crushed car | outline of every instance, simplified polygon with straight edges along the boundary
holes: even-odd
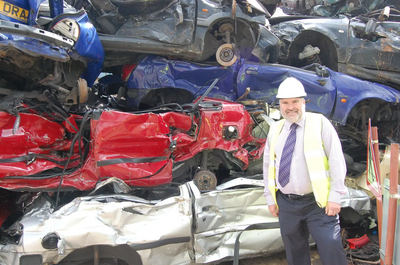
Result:
[[[266,61],[274,61],[278,51],[279,39],[269,30],[267,17],[271,16],[265,7],[277,5],[278,0],[265,0],[261,2],[254,0],[242,0],[226,2],[222,1],[190,0],[185,1],[177,0],[147,2],[143,1],[96,0],[92,1],[67,1],[77,9],[84,8],[88,13],[91,20],[99,32],[101,41],[106,52],[104,66],[107,68],[135,62],[140,54],[154,54],[174,56],[183,60],[202,61],[212,58],[223,65],[230,65],[240,57]]]
[[[316,1],[315,5],[312,6],[309,15],[314,15],[328,17],[334,17],[340,14],[347,14],[352,16],[356,16],[361,14],[376,13],[381,13],[384,9],[389,7],[399,9],[400,7],[398,1],[394,0],[365,0],[357,1],[335,0],[329,0],[324,3],[321,1]],[[305,1],[308,2],[313,2],[311,1]]]
[[[278,36],[282,43],[278,59],[278,63],[299,67],[314,63],[319,63],[328,67],[333,70],[354,76],[362,79],[385,84],[400,90],[399,68],[400,48],[400,27],[399,10],[393,7],[388,6],[384,8],[366,12],[361,14],[353,15],[348,14],[344,11],[334,17],[308,16],[286,16],[270,18],[271,30]],[[368,1],[372,5],[376,2]]]
[[[0,96],[20,94],[32,101],[39,100],[44,101],[43,91],[47,91],[55,96],[63,104],[73,105],[87,100],[89,87],[93,85],[103,67],[104,51],[96,30],[84,10],[64,13],[64,6],[62,2],[52,3],[51,8],[42,12],[40,2],[20,0],[2,2],[3,9],[0,13],[0,81],[1,85]]]
[[[201,191],[196,183],[191,181],[182,184],[172,183],[164,187],[160,186],[149,189],[138,189],[130,187],[117,178],[109,178],[99,182],[97,187],[85,196],[78,196],[71,199],[60,208],[54,208],[54,200],[45,192],[21,194],[19,202],[14,201],[14,214],[5,220],[0,231],[0,265],[78,264],[144,264],[199,264],[229,260],[235,255],[235,247],[240,235],[240,250],[236,255],[241,258],[267,255],[283,249],[277,218],[270,215],[263,195],[263,182],[261,174],[251,176],[240,174],[219,185],[213,191]],[[365,223],[368,228],[371,207],[370,198],[365,191],[349,188],[347,194],[342,198],[343,223],[350,227],[358,223]]]
[[[81,0],[68,4],[50,1],[49,8],[39,2],[18,0],[9,4],[10,11],[0,15],[1,34],[0,150],[0,264],[36,265],[46,263],[65,264],[84,263],[111,264],[156,264],[161,256],[167,264],[205,263],[230,259],[235,255],[235,242],[242,231],[240,257],[265,254],[282,248],[276,217],[270,216],[263,197],[262,154],[273,110],[261,97],[239,103],[224,98],[220,83],[220,77],[209,78],[200,90],[182,101],[138,102],[148,107],[132,109],[132,97],[137,92],[129,87],[113,89],[116,83],[94,85],[103,64],[105,39],[118,33],[111,30],[130,26],[137,22],[146,28],[145,19],[157,19],[171,13],[176,27],[193,23],[194,4],[175,1],[167,4],[160,13],[149,9],[160,5],[145,5],[145,18],[130,13],[124,5],[137,4],[126,2],[94,2],[93,7]],[[219,45],[201,47],[207,37],[193,34],[186,40],[199,38],[204,40],[185,44],[186,56],[200,60],[220,51],[220,64],[235,65],[244,58],[255,56],[262,61],[273,61],[277,39],[264,25],[265,9],[243,2],[230,6],[220,3],[211,4],[215,9],[207,9],[209,1],[197,6],[206,16],[196,16],[196,23],[202,20],[207,27],[196,27],[196,33],[208,35]],[[364,192],[350,189],[341,206],[350,208],[351,215],[361,213],[357,220],[364,220],[370,211],[369,196]],[[380,98],[396,116],[392,90],[386,90]],[[106,65],[121,64],[122,53],[108,53],[106,46]],[[251,226],[258,223],[267,224],[272,229],[248,231]],[[336,94],[330,92],[320,98],[319,108]],[[254,92],[244,89],[235,98],[246,99]],[[146,41],[135,47],[159,47],[160,38],[152,46]],[[388,123],[386,112],[375,120]],[[178,55],[175,44],[164,47]],[[157,25],[172,26],[167,20]],[[269,239],[260,243],[258,235]],[[103,34],[99,39],[96,28]],[[80,5],[86,9],[73,10]],[[324,72],[318,65],[316,72]],[[233,68],[219,67],[225,71]]]
[[[131,113],[105,107],[91,108],[87,105],[82,107],[85,112],[80,115],[76,113],[71,114],[58,107],[56,99],[48,97],[49,106],[30,104],[24,100],[6,97],[0,100],[0,106],[5,102],[8,109],[1,109],[0,164],[0,187],[12,190],[48,190],[63,189],[92,190],[101,178],[117,177],[129,185],[149,187],[170,183],[172,181],[186,181],[194,178],[203,190],[212,189],[224,178],[229,177],[230,170],[241,172],[245,171],[253,161],[257,162],[262,155],[266,137],[259,137],[268,126],[262,116],[250,114],[241,104],[221,100],[202,97],[192,104],[183,105],[175,104],[166,104],[145,112]]]
[[[24,94],[25,98],[33,101],[38,100],[44,101],[43,90],[55,95],[62,104],[77,104],[87,100],[89,87],[92,86],[102,69],[103,65],[104,51],[96,30],[84,10],[73,12],[64,13],[64,4],[60,1],[53,3],[47,11],[41,12],[40,2],[20,0],[2,2],[2,10],[0,14],[0,96],[12,95],[18,93]]]
[[[264,114],[246,110],[242,104],[206,97],[207,93],[187,104],[168,104],[136,113],[112,108],[111,97],[106,98],[100,93],[93,91],[88,103],[73,107],[66,105],[59,107],[60,103],[48,93],[43,93],[47,100],[40,104],[29,101],[19,95],[12,95],[1,98],[0,181],[0,264],[21,264],[30,265],[46,263],[68,264],[76,262],[91,262],[95,260],[100,264],[153,264],[163,255],[168,264],[187,263],[194,259],[202,263],[225,258],[227,248],[232,253],[232,243],[224,241],[237,233],[236,229],[229,231],[230,221],[239,217],[231,215],[221,218],[215,207],[229,213],[241,209],[243,218],[238,223],[238,229],[252,222],[275,222],[275,218],[263,214],[254,218],[262,209],[268,210],[262,195],[262,176],[254,171],[261,170],[261,161],[268,125]],[[34,231],[37,224],[53,231],[43,236],[32,235],[31,239],[40,241],[39,245],[21,246],[29,241],[29,230]],[[279,230],[275,228],[269,235],[272,241],[266,241],[263,247],[267,252],[279,249]],[[110,225],[125,235],[118,239],[110,234]],[[225,184],[226,192],[207,193],[216,189],[220,184]],[[53,226],[53,214],[58,215],[58,228]],[[28,223],[19,223],[24,218],[33,222],[30,230]],[[98,258],[93,257],[90,253],[94,248],[99,254]],[[214,244],[222,245],[220,251],[215,251]],[[88,232],[92,239],[80,237]],[[58,240],[63,234],[73,236]],[[223,201],[212,206],[214,199]],[[105,216],[98,219],[99,209]],[[28,247],[27,252],[22,253],[20,248]],[[121,219],[115,216],[120,214],[126,216]],[[235,187],[240,187],[237,192],[231,191]],[[155,255],[146,254],[150,249]],[[213,89],[217,78],[209,88]],[[243,175],[247,178],[237,182]],[[199,225],[194,235],[195,224]],[[244,253],[255,253],[256,249]],[[244,189],[245,186],[258,189]],[[229,200],[233,195],[237,200]],[[90,230],[86,230],[85,221]]]
[[[185,103],[169,102],[133,111],[122,105],[118,93],[101,85],[93,86],[87,101],[76,106],[62,105],[52,93],[44,92],[44,102],[32,102],[19,93],[1,98],[1,144],[0,177],[0,195],[2,212],[0,216],[0,264],[32,265],[45,263],[68,264],[80,262],[104,264],[154,264],[162,258],[169,264],[205,263],[232,259],[235,255],[235,245],[240,235],[239,258],[266,254],[283,249],[276,218],[270,215],[263,196],[262,163],[261,157],[269,125],[273,123],[274,109],[261,100],[245,100],[240,103],[207,96],[220,90],[218,77],[206,83],[206,89]],[[350,223],[368,220],[371,213],[370,198],[365,191],[350,189],[348,195],[343,198],[342,206],[350,210],[342,218]],[[271,229],[263,229],[257,224],[263,224]],[[259,236],[266,239],[260,243]]]
[[[121,74],[107,76],[99,81],[105,85],[102,89],[103,93],[114,93],[118,105],[131,110],[154,107],[160,104],[176,102],[181,103],[186,102],[203,93],[208,89],[213,79],[219,78],[215,88],[209,92],[209,96],[232,101],[240,101],[249,100],[249,103],[272,105],[276,102],[276,95],[279,84],[289,76],[297,77],[304,84],[307,95],[307,111],[321,113],[337,124],[337,129],[340,136],[352,139],[362,143],[366,141],[368,118],[372,119],[372,125],[378,127],[381,140],[388,138],[397,140],[399,136],[397,125],[400,118],[400,108],[399,104],[400,92],[388,86],[361,80],[354,77],[333,71],[326,67],[316,64],[309,65],[302,69],[283,65],[261,63],[257,63],[241,59],[229,67],[222,67],[216,64],[193,63],[157,56],[150,55],[143,58],[138,64],[126,66]]]

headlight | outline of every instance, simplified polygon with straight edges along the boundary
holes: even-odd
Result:
[[[223,138],[227,140],[232,141],[236,140],[239,136],[238,130],[236,126],[234,126],[230,125],[223,128]]]
[[[48,249],[57,249],[58,243],[58,242],[60,239],[61,238],[57,234],[53,232],[48,234],[43,238],[41,243],[43,248]]]

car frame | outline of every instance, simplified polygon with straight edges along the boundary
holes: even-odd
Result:
[[[174,56],[183,60],[204,61],[211,57],[215,59],[222,65],[230,65],[239,58],[251,58],[264,61],[275,60],[278,50],[279,39],[269,31],[267,18],[269,14],[262,4],[256,0],[238,0],[228,4],[221,2],[210,2],[205,0],[171,1],[131,1],[109,0],[95,0],[85,5],[91,19],[100,33],[100,38],[106,52],[104,65],[106,69],[136,62],[138,56],[145,54],[154,54]]]
[[[399,10],[389,8],[388,14],[381,15],[384,10],[378,10],[365,14],[352,17],[340,14],[336,17],[294,16],[275,17],[270,19],[271,29],[279,38],[282,44],[278,62],[284,64],[299,67],[309,64],[309,60],[316,60],[331,69],[363,79],[385,84],[400,90],[399,72],[400,66],[400,52],[398,48],[400,44],[399,36],[400,24],[398,17]],[[298,57],[305,52],[307,44],[318,49],[314,57]]]

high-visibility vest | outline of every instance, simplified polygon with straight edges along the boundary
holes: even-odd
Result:
[[[327,203],[329,194],[330,184],[329,166],[328,159],[324,150],[322,139],[322,120],[323,116],[320,114],[310,113],[306,113],[305,119],[304,142],[304,152],[307,166],[312,186],[312,188],[316,201],[321,208],[325,207]],[[274,133],[273,137],[270,142],[270,158],[268,172],[268,186],[276,204],[276,192],[277,188],[275,184],[276,175],[275,160],[275,148],[278,137],[283,127],[285,119],[282,119],[278,124]]]

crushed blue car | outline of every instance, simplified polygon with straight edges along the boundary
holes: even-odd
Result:
[[[107,76],[99,82],[112,83],[103,88],[103,93],[115,94],[120,95],[113,100],[125,108],[135,110],[145,109],[168,103],[183,103],[190,102],[196,97],[204,93],[215,78],[220,78],[214,89],[209,92],[208,96],[234,101],[247,99],[248,100],[263,101],[271,105],[275,103],[278,86],[284,79],[290,76],[296,77],[304,84],[307,94],[307,111],[321,113],[336,123],[340,134],[350,136],[360,142],[365,141],[368,119],[372,119],[372,126],[378,126],[381,139],[398,137],[397,125],[400,117],[399,104],[400,92],[390,87],[384,85],[361,80],[332,70],[318,64],[314,64],[301,68],[297,68],[283,65],[251,62],[241,59],[228,68],[215,64],[203,64],[186,62],[158,56],[148,55],[138,65],[125,66],[122,76]],[[121,82],[116,86],[115,80],[109,81],[116,78]],[[111,93],[113,85],[115,91]]]
[[[104,50],[95,28],[84,10],[76,11],[69,9],[63,1],[51,1],[46,5],[47,9],[43,9],[42,1],[14,0],[1,1],[0,24],[0,97],[20,95],[31,100],[45,101],[46,97],[54,97],[62,104],[71,105],[84,102],[88,97],[89,91],[88,87],[92,86],[102,70],[104,58]],[[47,96],[43,96],[43,91],[48,91]]]

